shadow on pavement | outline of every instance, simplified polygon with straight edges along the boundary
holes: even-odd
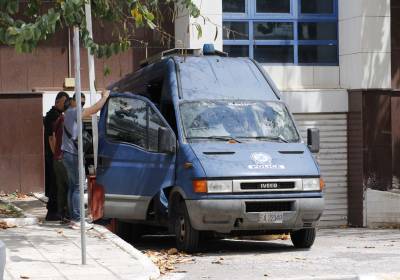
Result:
[[[290,240],[284,241],[279,240],[275,241],[260,241],[246,240],[224,239],[220,240],[212,240],[202,241],[199,246],[199,253],[205,253],[211,256],[215,254],[219,256],[226,254],[237,253],[245,254],[257,253],[275,253],[294,251],[300,251],[292,246]],[[168,236],[164,235],[160,236],[152,235],[142,236],[142,238],[135,242],[130,243],[139,250],[157,250],[175,248],[175,241],[173,236]]]

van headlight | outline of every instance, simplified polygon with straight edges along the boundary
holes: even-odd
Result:
[[[211,181],[207,181],[207,192],[210,193],[231,193],[233,189],[233,184],[232,180],[215,180]]]
[[[303,189],[305,191],[320,191],[321,189],[320,182],[320,178],[312,178],[308,179],[302,179]]]

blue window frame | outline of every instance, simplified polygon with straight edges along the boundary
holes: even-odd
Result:
[[[316,65],[338,65],[338,0],[242,0],[238,1],[232,0],[223,0],[223,34],[224,50],[232,56],[248,56],[262,63],[275,64]]]

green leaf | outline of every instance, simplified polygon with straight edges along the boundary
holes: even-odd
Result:
[[[105,56],[105,50],[104,46],[99,46],[97,54],[98,58],[101,58]]]
[[[118,54],[121,50],[121,48],[120,43],[114,43],[111,45],[112,49],[112,50],[114,54]]]
[[[15,35],[19,34],[19,32],[17,28],[15,27],[10,27],[7,29],[7,33],[11,35]]]
[[[0,28],[0,43],[3,43],[4,44],[6,40],[5,41],[6,35],[6,30],[2,28]]]
[[[154,14],[148,11],[145,11],[144,14],[147,19],[147,20],[152,21],[156,18],[155,17]]]
[[[32,48],[30,47],[28,43],[25,43],[21,45],[21,48],[22,52],[26,53],[30,52]]]
[[[195,27],[197,31],[197,38],[199,39],[201,38],[203,33],[202,32],[202,28],[200,24],[198,23],[193,23],[193,24]]]
[[[27,41],[32,39],[34,35],[34,34],[33,30],[28,27],[26,28],[24,28],[22,33],[21,35],[24,39],[25,40]]]
[[[105,46],[105,55],[107,58],[111,57],[113,53],[112,48],[111,46]]]
[[[109,76],[111,74],[111,70],[108,65],[105,64],[103,69],[103,73],[105,77]]]
[[[8,0],[7,7],[7,9],[6,9],[8,13],[12,15],[17,13],[18,11],[19,1],[15,0]]]
[[[148,20],[146,22],[148,27],[151,29],[155,29],[156,27],[156,23],[155,25],[152,21]]]
[[[21,53],[23,52],[23,46],[22,48],[23,42],[21,40],[17,40],[15,44],[15,46],[16,52]]]

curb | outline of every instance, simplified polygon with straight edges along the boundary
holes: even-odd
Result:
[[[20,227],[34,225],[38,224],[39,221],[38,218],[33,216],[34,215],[27,214],[21,209],[15,205],[11,202],[0,199],[1,202],[8,205],[8,206],[12,207],[23,214],[26,217],[20,218],[0,218],[0,222],[3,222],[7,224],[7,226],[15,226]]]
[[[127,253],[140,262],[147,274],[148,279],[155,279],[160,277],[160,272],[153,262],[149,259],[140,251],[135,248],[130,244],[125,241],[104,227],[103,226],[94,224],[93,229],[110,241],[115,245]]]

